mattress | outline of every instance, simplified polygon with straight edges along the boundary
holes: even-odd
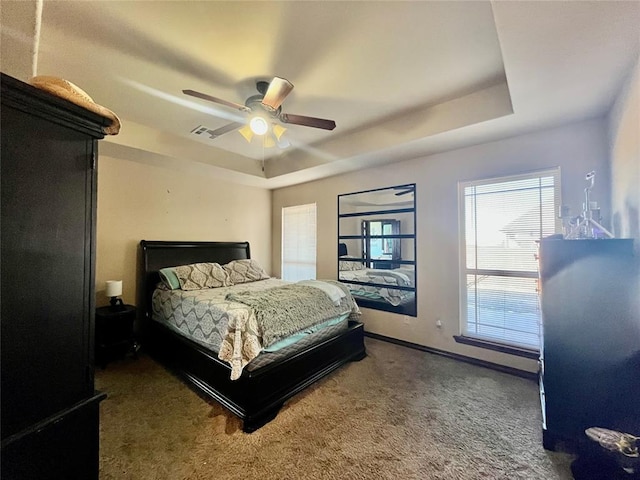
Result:
[[[333,322],[329,323],[314,331],[298,335],[295,342],[291,343],[276,350],[263,350],[263,352],[246,365],[246,369],[252,371],[291,356],[311,346],[333,337],[347,330],[348,328],[348,317],[342,317]]]
[[[303,349],[315,342],[321,341],[346,329],[348,324],[348,319],[360,314],[358,308],[349,294],[350,301],[353,305],[348,313],[307,328],[300,332],[271,346],[265,352],[261,342],[260,327],[257,322],[255,312],[245,304],[227,300],[227,294],[236,291],[261,291],[286,285],[291,283],[273,278],[229,287],[211,288],[187,291],[158,288],[154,291],[152,298],[152,319],[162,324],[181,335],[218,354],[218,358],[229,363],[232,369],[231,379],[238,379],[244,367],[252,363],[251,370],[285,357]],[[344,285],[334,282],[344,290]]]

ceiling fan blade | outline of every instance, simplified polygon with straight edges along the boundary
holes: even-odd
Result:
[[[187,95],[223,105],[242,111],[248,112],[250,110],[247,106],[228,101],[221,99],[199,92],[191,90],[183,90],[182,92]]]
[[[280,120],[285,123],[295,124],[300,125],[324,129],[327,130],[333,130],[336,126],[335,121],[331,120],[324,119],[291,114],[282,113],[280,116]]]
[[[242,126],[243,124],[241,123],[233,122],[231,123],[226,125],[215,130],[207,130],[207,132],[210,136],[212,140],[220,136],[236,129]]]
[[[278,77],[274,77],[270,83],[268,88],[261,103],[266,106],[270,107],[275,110],[278,109],[286,97],[294,87],[288,80]]]

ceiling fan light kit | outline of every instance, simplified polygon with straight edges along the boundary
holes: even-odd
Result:
[[[264,135],[268,130],[268,123],[266,119],[259,115],[255,115],[250,119],[249,124],[251,130],[254,134],[259,135]]]
[[[246,141],[250,143],[254,135],[254,134],[249,125],[245,125],[237,131],[245,138]]]
[[[273,127],[273,132],[277,139],[277,140],[281,140],[281,138],[284,133],[287,129],[278,124],[274,124]]]
[[[243,105],[228,101],[192,90],[183,90],[184,94],[239,110],[250,115],[248,124],[239,128],[239,132],[249,143],[254,135],[265,135],[269,130],[269,125],[273,124],[271,131],[272,135],[265,136],[262,144],[266,147],[278,145],[282,148],[289,146],[289,142],[281,138],[286,129],[275,122],[279,122],[329,130],[333,130],[336,126],[335,121],[326,119],[283,113],[281,104],[294,87],[292,83],[283,78],[274,77],[271,82],[259,81],[255,84],[260,95],[254,95],[248,98]],[[211,137],[215,138],[241,126],[242,125],[235,122],[213,131]]]

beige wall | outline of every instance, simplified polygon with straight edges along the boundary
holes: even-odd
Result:
[[[613,190],[612,188],[613,233],[618,237],[640,239],[640,57],[627,79],[609,115],[609,146],[610,150]],[[640,242],[636,242],[636,247],[640,252]]]
[[[1,39],[0,44],[0,70],[4,73],[26,82],[33,74],[33,64],[32,51],[34,47],[34,38],[37,9],[35,0],[23,0],[10,2],[2,1],[0,8]]]
[[[609,208],[609,172],[607,164],[606,125],[604,119],[596,119],[571,125],[385,166],[360,171],[273,191],[273,227],[273,273],[278,276],[280,267],[281,207],[316,202],[318,209],[318,278],[336,278],[337,224],[337,194],[415,182],[417,205],[417,248],[418,318],[411,318],[385,312],[364,310],[363,320],[368,331],[517,368],[535,371],[538,364],[534,361],[455,343],[452,336],[459,333],[458,226],[457,190],[459,181],[513,174],[561,166],[563,203],[570,205],[576,215],[581,209],[586,172],[597,170],[597,181],[591,198],[600,203],[607,225]],[[442,328],[435,327],[438,319],[442,321]]]
[[[97,305],[105,305],[108,299],[104,295],[105,281],[111,279],[123,279],[123,300],[131,305],[136,303],[136,280],[137,248],[140,240],[243,241],[250,241],[252,258],[257,259],[269,272],[271,263],[271,192],[264,189],[233,184],[200,174],[181,173],[178,167],[172,169],[104,156],[99,158],[98,173],[98,194],[96,284]]]

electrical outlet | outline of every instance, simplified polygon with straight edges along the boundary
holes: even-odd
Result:
[[[406,315],[403,316],[404,323],[405,325],[409,325],[410,323],[410,317]]]
[[[438,319],[437,317],[436,321],[436,325],[438,328],[442,328],[442,323],[439,317]]]

